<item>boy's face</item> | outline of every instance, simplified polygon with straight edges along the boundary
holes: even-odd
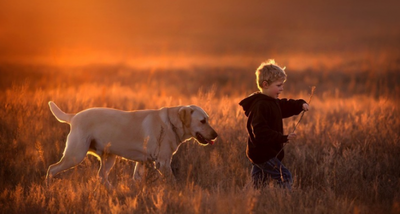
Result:
[[[284,87],[284,85],[285,79],[281,79],[271,83],[272,84],[268,84],[265,80],[263,83],[263,93],[268,96],[276,99],[278,98],[280,93],[283,91]]]

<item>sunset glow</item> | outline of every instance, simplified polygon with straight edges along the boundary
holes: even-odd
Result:
[[[217,64],[224,66],[236,62],[235,65],[244,65],[272,56],[290,61],[293,55],[304,56],[300,61],[321,61],[319,57],[344,59],[349,58],[362,58],[367,53],[381,54],[382,52],[398,55],[400,31],[398,27],[400,17],[395,10],[397,1],[377,5],[372,2],[358,1],[329,2],[311,1],[305,4],[294,2],[256,2],[251,3],[236,1],[203,1],[199,3],[183,1],[162,1],[157,3],[128,1],[109,2],[105,1],[85,1],[71,2],[46,0],[38,2],[34,1],[20,1],[16,3],[8,1],[1,1],[0,6],[0,62],[17,63],[33,63],[63,65],[103,64],[133,64],[139,67],[159,65],[181,66]]]

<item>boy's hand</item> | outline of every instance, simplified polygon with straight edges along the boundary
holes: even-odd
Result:
[[[291,140],[295,140],[297,137],[298,136],[294,133],[290,133],[287,138],[289,143]]]
[[[306,103],[303,104],[303,109],[304,111],[308,111],[309,109],[309,105]]]

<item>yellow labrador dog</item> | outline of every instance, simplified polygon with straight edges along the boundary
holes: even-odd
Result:
[[[47,184],[49,184],[53,176],[78,164],[85,158],[87,153],[97,156],[101,162],[98,175],[101,181],[106,187],[111,188],[111,185],[108,180],[108,175],[115,162],[116,156],[120,156],[129,160],[136,161],[136,165],[134,175],[134,179],[140,179],[145,164],[149,163],[158,168],[161,173],[169,180],[173,179],[173,176],[170,164],[173,155],[180,144],[192,138],[196,139],[200,144],[204,145],[213,144],[217,137],[217,133],[208,123],[208,116],[204,110],[195,105],[164,108],[153,110],[124,111],[107,108],[91,108],[75,114],[64,113],[55,103],[50,101],[49,104],[51,111],[58,121],[70,124],[70,132],[68,136],[63,156],[59,162],[49,166],[46,178]]]

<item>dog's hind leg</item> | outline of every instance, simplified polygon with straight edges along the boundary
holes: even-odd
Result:
[[[112,154],[103,154],[101,158],[101,163],[100,168],[98,174],[100,180],[102,184],[104,184],[108,189],[112,189],[112,185],[110,183],[108,179],[108,174],[109,176],[110,171],[114,165],[116,157],[116,155]]]
[[[52,178],[54,176],[58,173],[68,169],[79,164],[85,157],[87,153],[89,146],[89,144],[85,141],[87,140],[83,138],[78,134],[73,134],[76,132],[72,132],[68,135],[67,139],[66,148],[65,148],[63,156],[60,161],[56,163],[49,166],[46,178],[47,185],[49,186]]]

